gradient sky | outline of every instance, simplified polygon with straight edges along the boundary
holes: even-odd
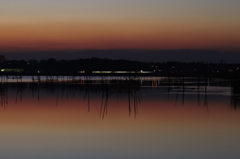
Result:
[[[146,0],[64,0],[10,0],[1,0],[0,11],[0,47],[1,51],[31,50],[65,50],[88,49],[197,49],[240,50],[240,22],[239,18],[240,12],[240,0]]]

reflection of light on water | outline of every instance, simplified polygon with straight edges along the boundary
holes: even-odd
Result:
[[[202,94],[212,95],[216,95],[231,96],[231,89],[232,91],[231,87],[222,87],[212,86],[208,86],[207,85],[206,90],[205,92],[205,87],[203,86],[198,89],[196,85],[195,87],[193,86],[185,86],[184,89],[184,94],[200,94],[204,95]],[[181,87],[173,86],[175,87],[171,87],[171,91],[167,93],[172,94],[176,94],[178,92],[183,92],[183,88]],[[168,88],[168,86],[163,86],[160,88]],[[162,94],[164,93],[159,93]]]
[[[207,86],[206,89],[207,89],[205,93],[204,88],[202,88],[199,92],[200,94],[204,94],[207,93],[209,95],[218,95],[231,96],[231,87],[223,87],[211,86]],[[196,94],[198,91],[196,88],[195,90]],[[188,92],[187,90],[186,92]]]
[[[124,80],[129,78],[134,80],[134,79],[138,80],[147,81],[158,80],[162,80],[166,78],[164,77],[143,77],[139,76],[136,77],[132,76],[134,77],[124,76],[52,76],[55,78],[60,78],[58,79],[65,81],[63,80],[67,80],[68,77],[74,77],[78,78],[82,80],[90,80],[88,79],[95,80]],[[48,76],[21,76],[22,78],[22,82],[32,82],[32,78],[34,77],[35,78],[40,77],[42,81],[46,81],[46,80]],[[10,77],[7,82],[16,82],[16,80],[12,78],[16,76],[8,76]]]
[[[20,82],[32,82],[34,78],[35,79],[40,78],[40,79],[42,82],[46,81],[50,77],[54,79],[58,79],[58,81],[64,81],[76,79],[77,80],[93,80],[91,81],[100,80],[126,80],[130,79],[132,80],[151,81],[157,81],[156,85],[154,86],[158,85],[158,87],[160,83],[173,83],[192,84],[196,84],[196,83],[200,84],[204,84],[211,85],[211,83],[217,82],[221,82],[221,80],[217,79],[203,79],[199,80],[198,78],[188,77],[183,78],[181,77],[175,78],[173,77],[169,78],[165,77],[139,76],[124,76],[118,75],[120,76],[7,76],[9,77],[7,81],[5,82],[16,82],[16,77],[22,78],[21,79],[22,81]]]

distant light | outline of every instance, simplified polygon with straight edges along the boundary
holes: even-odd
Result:
[[[109,73],[120,74],[133,73],[133,74],[138,73],[151,73],[154,71],[145,71],[141,70],[139,71],[92,71],[92,73],[97,73],[101,74],[102,73],[106,74]],[[80,74],[80,71],[79,72]]]
[[[83,71],[78,71],[78,73],[85,73],[84,69]]]

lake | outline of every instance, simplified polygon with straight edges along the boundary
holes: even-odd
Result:
[[[219,79],[177,78],[166,78],[162,77],[140,78],[132,80],[101,78],[92,77],[69,81],[42,83],[28,81],[20,82],[3,82],[0,86],[0,147],[0,158],[7,159],[77,159],[81,158],[88,159],[135,159],[158,158],[169,159],[240,159],[240,85],[238,81],[231,82]]]

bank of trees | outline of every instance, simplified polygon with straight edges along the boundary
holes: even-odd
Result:
[[[32,60],[26,61],[22,60],[18,61],[14,60],[8,61],[4,61],[0,63],[0,69],[21,69],[23,70],[22,74],[48,74],[65,75],[78,74],[78,72],[83,70],[87,73],[91,73],[91,71],[141,71],[139,70],[147,71],[151,71],[153,75],[188,76],[227,76],[232,75],[236,76],[236,75],[240,74],[240,64],[235,63],[231,64],[223,63],[209,63],[199,62],[195,63],[195,62],[190,63],[174,62],[159,63],[149,62],[144,62],[124,60],[116,60],[95,58],[87,59],[65,60],[58,60],[51,58],[52,59],[40,60]]]

